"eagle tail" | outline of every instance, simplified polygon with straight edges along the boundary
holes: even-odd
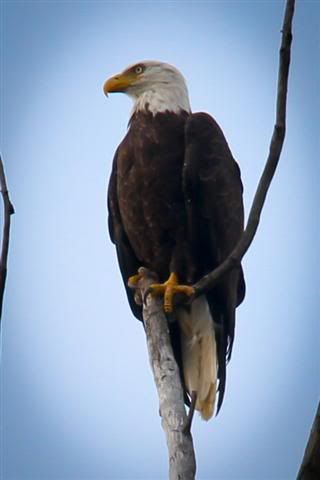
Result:
[[[177,313],[177,318],[179,323],[181,335],[181,347],[183,370],[183,374],[186,388],[189,394],[196,392],[197,396],[195,408],[199,411],[202,418],[208,420],[212,417],[214,409],[217,389],[217,355],[216,342],[213,321],[205,295],[193,300],[190,310],[181,307]]]

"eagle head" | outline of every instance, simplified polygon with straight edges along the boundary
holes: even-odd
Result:
[[[169,111],[177,113],[182,110],[189,112],[191,111],[190,106],[188,92],[185,80],[180,71],[170,64],[157,61],[143,61],[127,67],[124,71],[109,78],[104,85],[104,93],[108,96],[109,93],[121,92],[126,94],[133,98],[134,102],[134,112],[140,110],[149,110],[154,114],[160,112]]]

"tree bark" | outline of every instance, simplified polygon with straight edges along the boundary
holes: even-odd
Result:
[[[171,344],[167,320],[163,310],[163,300],[147,294],[143,307],[143,316],[150,362],[159,398],[160,412],[162,419],[162,426],[166,435],[169,458],[169,480],[191,480],[195,479],[196,465],[192,435],[183,431],[187,418],[184,403],[184,395],[181,383],[179,369],[175,360]],[[141,296],[140,300],[144,297],[151,283],[155,282],[155,275],[143,268],[144,276],[139,282],[137,286]]]
[[[3,165],[1,157],[0,158],[0,185],[1,193],[3,198],[4,210],[3,233],[1,253],[0,260],[0,329],[1,327],[1,323],[3,300],[6,280],[7,272],[7,264],[9,244],[10,234],[10,229],[11,215],[14,214],[14,209],[12,204],[10,200]]]

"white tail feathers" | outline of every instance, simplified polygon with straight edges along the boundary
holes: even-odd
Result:
[[[193,301],[190,311],[183,309],[177,310],[177,317],[181,331],[181,342],[184,379],[187,390],[191,396],[194,390],[197,395],[196,405],[195,407],[200,413],[203,419],[207,420],[211,418],[213,414],[215,402],[217,386],[217,364],[216,343],[213,323],[208,304],[205,297],[201,296]]]

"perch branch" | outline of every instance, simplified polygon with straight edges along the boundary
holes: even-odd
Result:
[[[3,299],[6,279],[7,273],[7,264],[9,244],[10,232],[10,227],[11,215],[14,214],[14,208],[10,200],[2,160],[0,155],[0,187],[4,205],[4,210],[3,233],[2,244],[0,260],[0,326],[1,322]]]
[[[319,403],[317,411],[312,427],[310,435],[305,451],[303,459],[297,478],[297,480],[315,480],[320,478],[320,403]]]
[[[213,271],[203,277],[194,285],[195,291],[195,297],[211,289],[221,278],[225,274],[234,268],[238,268],[243,257],[247,251],[256,233],[258,227],[263,206],[280,157],[285,136],[286,122],[286,105],[292,37],[292,23],[294,11],[295,0],[287,0],[282,30],[282,38],[280,50],[280,56],[278,78],[276,113],[276,122],[271,140],[268,158],[258,185],[248,219],[246,227],[237,245],[227,258]]]
[[[184,433],[187,419],[184,404],[184,399],[178,367],[175,361],[171,345],[167,320],[164,314],[162,300],[147,294],[143,307],[143,315],[150,361],[159,397],[162,422],[167,438],[170,462],[170,480],[188,480],[194,479],[196,470],[195,457],[191,433]],[[223,275],[233,268],[238,268],[255,235],[260,219],[261,212],[273,177],[279,160],[285,136],[287,91],[292,35],[291,31],[295,0],[287,0],[283,24],[278,80],[276,118],[276,122],[272,136],[268,158],[257,189],[249,215],[247,225],[239,242],[229,256],[217,269],[205,276],[195,284],[195,297],[213,287]],[[151,273],[149,278],[145,276],[137,283],[136,298],[144,299],[150,285],[154,280]]]
[[[166,435],[170,462],[169,467],[169,480],[191,480],[195,479],[196,464],[192,437],[190,432],[185,432],[184,428],[187,423],[187,417],[184,405],[184,395],[181,383],[179,369],[175,360],[171,344],[167,320],[164,313],[162,300],[148,294],[143,305],[143,316],[150,362],[158,392],[162,425]],[[143,268],[143,278],[139,280],[137,292],[143,298],[150,285],[156,281],[153,274]]]

